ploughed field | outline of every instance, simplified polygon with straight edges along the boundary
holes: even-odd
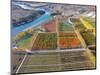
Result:
[[[50,50],[58,48],[57,47],[57,37],[56,33],[39,33],[32,47],[32,50]]]
[[[77,51],[79,52],[75,51],[73,51],[71,52],[57,53],[43,53],[37,54],[27,55],[27,56],[22,66],[19,71],[19,73],[35,72],[43,72],[54,71],[58,71],[71,70],[75,70],[86,69],[90,69],[94,68],[94,67],[91,61],[88,57],[85,51]]]
[[[69,52],[61,53],[61,60],[64,65],[62,67],[63,70],[72,70],[83,69],[87,69],[94,68],[94,67],[87,55],[85,51],[77,51],[79,52],[75,51],[77,52],[71,51],[73,52]]]
[[[56,20],[54,19],[46,23],[42,26],[45,30],[47,32],[56,32]]]
[[[81,43],[76,34],[77,33],[72,32],[68,33],[70,32],[60,32],[58,37],[57,38],[57,33],[38,33],[38,35],[35,40],[32,47],[32,50],[54,50],[55,49],[56,50],[59,45],[60,49],[68,49],[79,48],[83,47],[81,45]],[[56,43],[59,42],[58,44]]]
[[[27,57],[25,61],[19,71],[19,73],[23,73],[32,72],[45,72],[48,71],[46,72],[51,71],[60,71],[60,66],[55,66],[58,64],[60,64],[60,57],[59,53],[41,53],[39,54],[27,55]]]
[[[81,43],[79,39],[78,39],[76,34],[74,33],[70,33],[60,32],[59,37],[59,45],[61,49],[70,48],[80,48],[81,47]]]

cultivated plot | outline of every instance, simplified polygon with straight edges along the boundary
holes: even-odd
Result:
[[[30,1],[16,1],[14,0],[10,3],[12,3],[12,20],[12,43],[11,62],[11,69],[13,74],[28,73],[48,72],[59,71],[81,70],[90,69],[95,69],[96,67],[96,41],[96,23],[95,6],[85,5],[62,4],[51,3],[47,3]]]

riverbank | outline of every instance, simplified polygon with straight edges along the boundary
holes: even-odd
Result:
[[[36,27],[36,26],[42,25],[42,23],[46,22],[51,19],[52,16],[51,15],[50,12],[48,12],[47,10],[36,8],[35,9],[33,8],[34,10],[39,11],[39,13],[42,13],[40,11],[43,11],[45,13],[43,14],[37,18],[33,20],[31,20],[31,22],[29,21],[29,23],[23,23],[23,25],[19,26],[18,27],[12,28],[12,35],[15,36],[19,33],[28,29],[28,28],[30,28],[30,27]],[[19,6],[24,9],[25,8],[25,11],[27,7],[28,7],[29,10],[32,10],[32,9],[29,9],[29,7],[24,5],[24,7],[20,5]],[[31,7],[32,8],[32,7]]]
[[[13,27],[17,27],[31,22],[33,21],[45,13],[44,11],[32,11],[34,12],[29,15],[25,17],[13,19],[12,22]]]

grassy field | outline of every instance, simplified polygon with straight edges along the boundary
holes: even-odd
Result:
[[[87,45],[95,45],[96,38],[95,37],[91,32],[87,31],[81,33]]]
[[[84,25],[81,23],[79,19],[71,19],[71,20],[74,24],[75,28],[79,30],[80,31],[82,31],[86,29]]]
[[[59,31],[74,31],[73,27],[69,24],[63,23],[65,22],[60,22],[59,25]]]
[[[29,37],[25,39],[24,39],[18,43],[18,46],[24,48],[30,48],[30,42],[32,41],[33,37],[34,36],[31,36]]]
[[[79,23],[79,19],[75,19],[77,18],[73,19],[75,18],[71,18],[71,21],[76,24]]]
[[[75,27],[79,30],[81,31],[82,30],[86,29],[82,23],[77,23],[79,24],[75,24]]]

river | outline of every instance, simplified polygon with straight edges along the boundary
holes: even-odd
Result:
[[[46,22],[47,22],[52,19],[52,17],[49,11],[43,9],[37,8],[33,8],[33,9],[37,10],[41,10],[45,12],[46,13],[42,15],[35,20],[34,20],[31,22],[17,27],[12,27],[12,36],[14,37],[21,32],[33,27],[39,26]],[[26,6],[28,5],[16,4],[17,5],[24,9],[28,9],[32,10],[32,8],[33,7]]]

